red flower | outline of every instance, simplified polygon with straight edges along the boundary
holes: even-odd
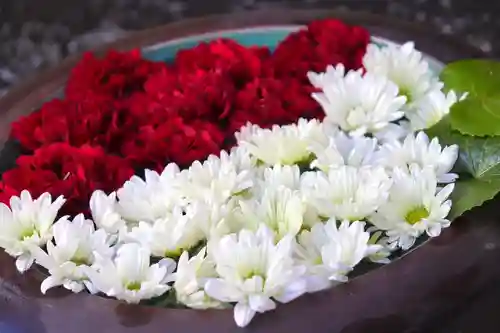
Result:
[[[279,44],[272,56],[272,64],[278,76],[293,76],[307,82],[306,73],[309,71],[324,72],[328,65],[344,64],[347,69],[357,69],[362,67],[362,57],[364,56],[370,37],[368,31],[361,27],[355,26],[349,26],[340,21],[332,19],[327,19],[312,22],[307,28],[291,34],[283,41]]]
[[[349,69],[359,69],[369,41],[369,33],[362,28],[348,26],[339,21],[328,19],[311,23],[307,28],[292,34],[279,44],[273,55],[266,47],[246,47],[225,38],[200,44],[192,49],[178,52],[172,67],[142,59],[139,51],[123,52],[111,51],[101,60],[88,52],[72,71],[67,84],[65,99],[48,102],[35,112],[12,125],[11,136],[33,155],[19,157],[15,168],[4,173],[0,182],[0,202],[8,202],[9,198],[27,188],[35,198],[47,191],[54,196],[63,195],[69,199],[63,213],[74,214],[88,211],[88,201],[92,192],[98,188],[107,192],[118,189],[137,170],[148,168],[160,170],[170,161],[187,168],[195,160],[204,160],[209,154],[216,154],[234,144],[234,132],[249,122],[265,127],[294,123],[300,118],[322,118],[324,115],[319,105],[310,96],[313,90],[306,77],[308,71],[324,71],[327,65],[342,63]]]
[[[206,43],[202,43],[191,49],[179,51],[175,61],[175,68],[182,74],[193,70],[215,71],[228,74],[236,86],[241,86],[255,77],[260,75],[264,69],[263,64],[263,60],[267,59],[270,55],[270,50],[266,47],[246,47],[228,39],[219,39]]]
[[[182,167],[186,167],[196,160],[202,160],[211,154],[219,154],[224,142],[224,136],[221,130],[215,125],[209,122],[197,121],[186,123],[181,117],[173,117],[158,125],[147,125],[140,128],[139,132],[135,135],[131,135],[122,147],[122,152],[132,163],[137,168],[148,168],[160,171],[167,163],[174,162]]]
[[[180,72],[175,76],[165,72],[152,77],[146,82],[145,87],[147,95],[151,98],[151,102],[143,104],[142,108],[146,107],[151,111],[153,108],[157,112],[162,112],[166,115],[177,115],[182,117],[187,120],[202,119],[210,121],[219,121],[228,117],[231,111],[236,89],[228,76],[218,71],[209,71],[197,69],[186,73]],[[137,107],[133,109],[137,112]]]
[[[35,198],[48,191],[53,197],[64,195],[67,201],[61,214],[76,214],[88,211],[88,205],[90,197],[93,191],[99,189],[109,193],[122,186],[134,173],[127,161],[117,156],[106,155],[101,148],[85,146],[78,148],[62,143],[57,143],[37,149],[34,154],[22,156],[17,159],[17,167],[6,172],[2,176],[2,182],[0,200],[8,200],[13,194],[17,195],[26,188]]]
[[[315,118],[322,119],[324,114],[317,102],[312,99],[311,95],[312,91],[312,87],[302,85],[297,79],[291,78],[265,78],[254,80],[238,92],[235,105],[236,110],[230,121],[230,126],[229,131],[233,133],[237,131],[248,122],[267,128],[271,127],[275,124],[280,125],[290,124],[295,122],[300,118],[305,118],[310,119]]]
[[[26,117],[20,119],[12,124],[11,137],[17,140],[24,150],[31,152],[43,146],[58,142],[62,142],[77,147],[84,145],[100,145],[108,152],[116,152],[119,148],[123,136],[127,135],[127,131],[134,122],[128,110],[112,100],[104,100],[100,98],[95,98],[82,101],[56,99],[46,103],[38,110]]]
[[[126,97],[135,92],[142,91],[144,83],[149,76],[166,68],[166,64],[158,62],[154,62],[141,58],[140,50],[135,50],[128,52],[120,52],[112,50],[108,52],[104,58],[100,59],[96,58],[92,53],[86,53],[78,64],[74,67],[68,80],[65,92],[67,98],[80,100],[97,96],[120,99]]]

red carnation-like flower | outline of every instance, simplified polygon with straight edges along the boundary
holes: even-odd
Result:
[[[11,137],[17,140],[24,149],[31,152],[43,146],[58,142],[63,142],[77,147],[87,144],[103,146],[108,151],[115,151],[116,141],[121,141],[120,137],[127,128],[125,111],[110,100],[97,98],[81,101],[63,100],[56,99],[46,103],[38,110],[12,124]]]
[[[17,195],[23,190],[28,190],[35,198],[48,191],[53,197],[64,195],[67,201],[61,214],[70,214],[87,213],[90,197],[93,192],[99,189],[109,193],[122,186],[134,173],[127,161],[117,156],[107,155],[100,147],[83,146],[79,148],[70,146],[64,143],[56,143],[36,150],[33,155],[20,156],[17,160],[17,167],[6,172],[2,176],[0,200],[7,203],[10,196]]]
[[[180,167],[186,167],[196,160],[203,160],[211,154],[219,154],[224,144],[224,134],[217,126],[209,122],[199,121],[195,121],[187,123],[180,117],[172,117],[162,123],[157,125],[148,125],[141,127],[136,135],[131,135],[122,147],[122,152],[132,163],[137,168],[148,168],[160,171],[167,164],[171,162],[177,163]]]
[[[202,119],[210,121],[221,121],[228,117],[230,113],[236,90],[233,83],[226,74],[217,70],[206,71],[197,69],[185,73],[180,71],[176,76],[166,72],[153,76],[146,82],[145,86],[146,94],[151,98],[151,102],[146,102],[142,101],[142,106],[137,104],[137,101],[133,101],[137,107],[133,107],[135,112],[145,107],[154,112],[163,112],[164,115],[177,115],[187,120]]]
[[[67,98],[80,100],[97,96],[120,99],[125,98],[138,91],[142,91],[145,82],[149,76],[162,70],[166,69],[166,63],[154,62],[142,58],[139,49],[128,52],[109,51],[101,60],[91,53],[86,53],[78,64],[74,67],[68,80],[65,92]]]
[[[266,47],[246,47],[228,39],[218,39],[207,43],[202,43],[191,49],[183,50],[177,53],[175,63],[175,67],[183,76],[186,72],[199,70],[210,71],[215,71],[228,74],[231,78],[236,86],[240,87],[255,77],[261,75],[264,69],[264,60],[270,57],[270,50]]]
[[[254,80],[238,92],[235,104],[236,109],[230,121],[230,126],[229,131],[233,133],[237,131],[248,122],[250,122],[264,128],[269,128],[273,125],[284,125],[296,122],[300,118],[312,119],[313,118],[322,119],[324,114],[317,102],[312,99],[311,95],[313,88],[309,86],[302,85],[297,79],[291,78],[263,78]]]
[[[313,21],[307,28],[291,34],[283,41],[279,44],[272,56],[272,64],[278,76],[293,76],[307,82],[306,72],[310,71],[323,72],[328,65],[344,64],[347,69],[357,69],[362,67],[362,59],[366,51],[370,38],[368,31],[361,27],[355,26],[349,26],[340,21],[332,19]]]

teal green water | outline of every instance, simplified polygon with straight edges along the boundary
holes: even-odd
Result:
[[[245,46],[266,46],[273,50],[279,42],[285,38],[293,30],[292,28],[274,29],[252,29],[235,31],[231,31],[209,34],[195,36],[166,42],[143,50],[143,56],[148,59],[155,61],[173,62],[175,55],[179,50],[192,48],[201,42],[205,41],[209,41],[221,38],[226,38],[231,39]]]
[[[180,50],[193,48],[201,42],[206,42],[221,38],[226,38],[231,39],[245,46],[264,46],[268,47],[273,51],[278,43],[287,37],[286,36],[298,28],[295,26],[285,26],[281,27],[261,27],[238,30],[232,30],[196,35],[184,38],[172,40],[149,47],[142,50],[143,56],[148,59],[155,61],[162,61],[170,63],[174,60],[176,53]],[[444,65],[435,59],[424,54],[424,58],[429,62],[430,68],[436,74],[440,72]],[[381,38],[373,37],[372,42],[382,47],[387,45],[392,42]]]

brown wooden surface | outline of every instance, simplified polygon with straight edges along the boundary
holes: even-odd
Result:
[[[196,311],[192,310],[164,309],[125,305],[117,301],[84,294],[71,294],[61,290],[50,291],[48,295],[42,296],[39,291],[41,277],[35,269],[22,276],[16,272],[12,259],[0,252],[0,333],[78,333],[82,332],[113,333],[123,332],[154,333],[166,332],[175,333],[201,332],[206,333],[252,332],[265,333],[295,332],[334,333],[372,333],[431,332],[433,327],[466,306],[483,293],[491,289],[500,278],[500,233],[499,214],[492,203],[490,210],[483,210],[454,223],[442,236],[427,243],[394,263],[357,278],[346,284],[328,291],[306,296],[290,304],[279,306],[276,311],[260,316],[245,330],[236,328],[229,310]],[[456,42],[438,37],[432,32],[403,23],[365,14],[334,13],[327,11],[280,11],[262,13],[216,17],[174,24],[144,32],[137,33],[111,46],[123,49],[145,46],[162,41],[194,34],[225,29],[264,25],[302,24],[319,17],[337,17],[349,22],[366,26],[374,34],[401,42],[414,39],[418,48],[445,62],[466,57],[482,56],[480,52],[467,48]],[[13,91],[0,101],[0,137],[6,137],[9,122],[38,106],[43,99],[60,89],[75,59],[69,59],[59,67],[43,74]],[[480,333],[499,332],[499,328],[492,330]]]

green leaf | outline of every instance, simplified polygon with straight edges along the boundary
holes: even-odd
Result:
[[[500,137],[486,137],[488,138],[475,137],[461,134],[451,128],[449,118],[443,118],[438,124],[427,130],[427,134],[432,137],[438,137],[441,143],[448,145],[457,144],[460,149],[459,156],[455,171],[459,173],[460,177],[456,183],[455,188],[452,194],[452,208],[449,218],[453,219],[459,216],[475,207],[480,206],[487,201],[493,199],[500,191]]]
[[[457,130],[464,134],[475,136],[496,136],[500,135],[500,94],[495,97],[474,97],[472,96],[461,102],[457,103],[452,107],[450,115],[451,123],[452,128]]]
[[[495,136],[500,135],[500,63],[492,60],[465,60],[450,64],[442,71],[441,76],[447,90],[453,90],[459,93],[469,92],[468,96],[466,100],[456,104],[452,108],[450,114],[451,124],[452,128],[459,131],[463,134],[475,136]]]
[[[464,135],[451,129],[448,118],[445,118],[437,124],[426,131],[429,136],[439,138],[441,143],[448,145],[457,144],[460,149],[459,158],[457,164],[458,171],[466,172],[474,178],[484,181],[491,181],[500,180],[500,137],[476,137],[468,135]]]
[[[494,198],[500,191],[500,180],[489,181],[484,181],[477,179],[468,179],[466,180],[461,180],[456,183],[455,188],[452,194],[452,209],[449,218],[454,219],[475,207],[480,206],[484,203]]]
[[[498,95],[500,84],[500,62],[491,60],[475,59],[463,60],[451,63],[444,68],[440,75],[441,80],[444,82],[447,90],[453,90],[460,93],[468,92],[471,96],[483,96]]]

